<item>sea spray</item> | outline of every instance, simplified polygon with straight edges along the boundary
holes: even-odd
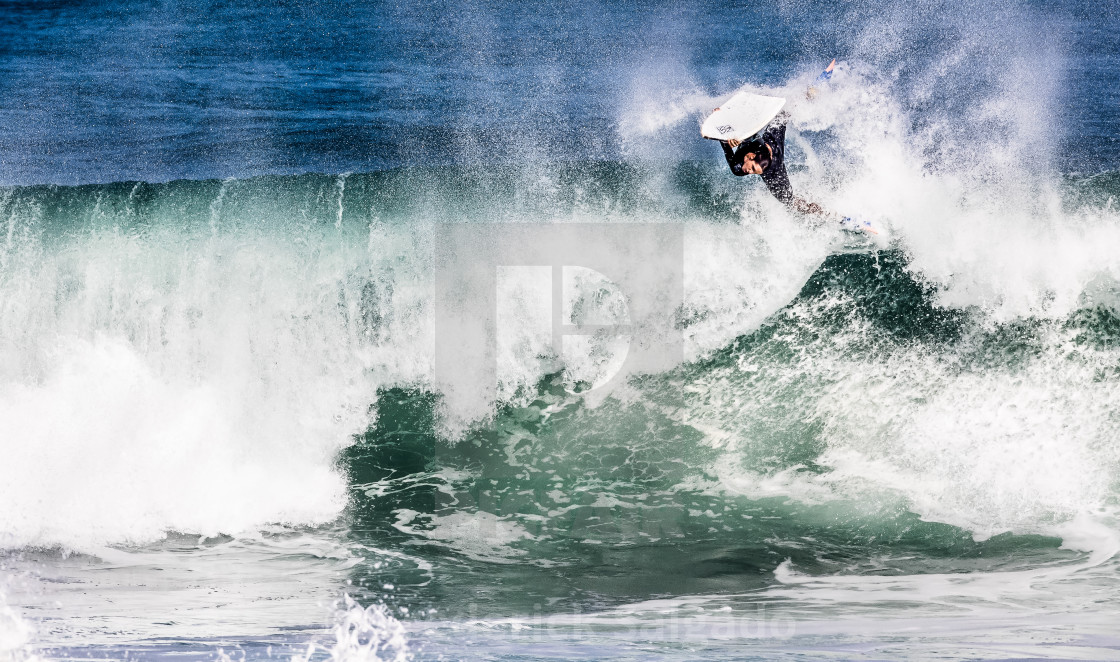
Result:
[[[1120,35],[1112,8],[1069,1],[864,0],[839,7],[814,0],[644,7],[615,3],[394,3],[371,13],[350,2],[133,4],[110,0],[79,10],[47,2],[8,6],[0,25],[4,104],[0,104],[0,182],[0,243],[0,523],[5,571],[28,577],[4,592],[18,618],[34,625],[34,650],[61,658],[212,657],[219,646],[234,660],[313,650],[315,660],[341,639],[366,647],[405,626],[411,658],[727,659],[1001,657],[1116,658],[1117,551],[1117,228]],[[541,226],[566,223],[675,224],[684,233],[683,299],[669,320],[686,340],[681,363],[629,377],[613,398],[582,390],[605,353],[573,361],[536,333],[533,304],[615,324],[630,293],[589,277],[571,278],[558,298],[505,264],[497,395],[455,430],[447,425],[447,396],[433,381],[433,252],[446,225]],[[787,167],[797,195],[888,230],[877,242],[843,235],[833,221],[790,214],[756,179],[730,176],[717,146],[696,136],[703,116],[741,86],[788,98]],[[833,56],[837,73],[810,101],[804,91]]]
[[[331,662],[407,662],[411,656],[404,625],[392,615],[387,607],[381,604],[374,604],[364,607],[347,594],[337,606],[334,616],[335,622],[330,632],[334,640],[331,645],[310,643],[302,655],[293,656],[290,662],[308,662],[314,658],[321,647],[329,654]]]
[[[7,604],[2,594],[0,594],[0,662],[38,662],[42,659],[31,650],[31,642],[34,628]]]

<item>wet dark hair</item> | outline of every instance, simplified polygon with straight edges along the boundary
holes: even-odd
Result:
[[[758,163],[764,171],[767,169],[771,162],[771,158],[770,153],[765,143],[759,140],[752,140],[742,145],[740,153],[745,156],[748,153],[755,153],[754,161]]]

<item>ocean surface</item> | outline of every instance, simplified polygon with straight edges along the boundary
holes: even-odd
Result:
[[[1120,659],[1120,3],[955,0],[749,3],[289,2],[0,2],[0,660],[491,660]],[[590,237],[600,227],[677,236],[676,252],[623,254],[619,274],[665,259],[678,277],[665,311],[649,316],[680,341],[657,369],[621,370],[642,326],[618,280],[576,263],[495,265],[494,293],[440,296],[441,286],[469,282],[490,244],[540,252],[546,227]],[[881,228],[873,238],[787,212],[755,178],[734,178],[698,122],[741,87],[789,98],[788,165],[796,194]],[[443,382],[446,300],[487,322],[495,369]],[[470,244],[449,228],[480,228],[489,239]],[[549,328],[595,330],[557,344]],[[832,57],[838,64],[830,82],[813,83]]]

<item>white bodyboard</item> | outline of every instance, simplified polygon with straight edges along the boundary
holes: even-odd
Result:
[[[786,102],[786,98],[765,96],[743,91],[734,95],[713,112],[702,124],[701,133],[704,138],[719,140],[744,140],[759,132],[779,113]]]

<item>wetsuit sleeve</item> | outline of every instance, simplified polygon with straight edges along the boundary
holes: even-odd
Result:
[[[770,147],[773,161],[784,167],[785,141],[786,128],[789,117],[787,113],[783,112],[765,129],[762,135],[762,141]]]
[[[790,205],[795,197],[784,165],[786,125],[789,119],[788,113],[782,112],[763,133],[763,140],[770,148],[772,155],[771,165],[762,174],[762,178],[768,189],[774,197],[784,204]]]
[[[792,203],[794,196],[790,182],[783,162],[772,163],[771,167],[762,173],[762,178],[770,193],[778,200],[784,204],[788,205]]]
[[[719,142],[725,153],[725,157],[732,172],[737,176],[744,176],[745,173],[742,170],[742,159],[740,155],[737,160],[736,151],[732,149],[728,143],[724,141],[719,141]]]
[[[784,149],[784,144],[786,128],[790,119],[789,112],[783,111],[774,118],[762,132],[762,139],[773,147],[775,143]]]

